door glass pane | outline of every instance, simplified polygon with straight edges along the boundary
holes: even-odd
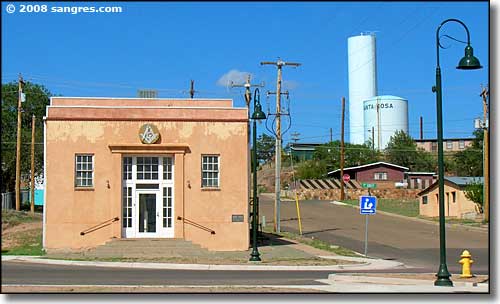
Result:
[[[152,233],[156,232],[156,194],[139,194],[139,232],[144,233]]]

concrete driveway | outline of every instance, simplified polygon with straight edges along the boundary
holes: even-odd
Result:
[[[368,234],[368,256],[399,261],[404,263],[409,267],[421,268],[432,272],[437,271],[439,264],[439,227],[436,223],[408,218],[377,214],[369,217]],[[352,207],[335,205],[328,201],[309,200],[300,202],[300,210],[304,236],[317,238],[333,244],[351,249],[360,253],[364,253],[365,239],[365,216],[359,214],[359,210]],[[473,257],[474,263],[472,267],[473,273],[487,274],[489,261],[488,250],[488,233],[483,231],[476,231],[466,228],[449,226],[446,230],[447,256],[447,264],[450,272],[457,273],[461,271],[461,266],[458,262],[461,252],[465,249],[469,250]],[[295,202],[291,201],[283,201],[281,207],[281,231],[299,232]],[[274,196],[263,194],[260,200],[260,216],[265,215],[267,224],[273,226],[274,202]]]

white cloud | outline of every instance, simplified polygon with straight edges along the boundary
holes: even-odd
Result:
[[[233,69],[221,76],[217,82],[217,85],[225,87],[229,86],[231,83],[231,81],[236,84],[242,84],[246,82],[247,76],[252,73],[239,71],[235,69]]]

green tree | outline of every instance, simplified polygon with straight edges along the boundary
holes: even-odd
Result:
[[[410,168],[411,171],[433,171],[436,167],[436,159],[429,153],[420,148],[418,148],[413,138],[403,131],[396,131],[394,135],[391,138],[385,150],[386,160],[391,163]]]
[[[326,176],[327,170],[326,162],[323,160],[311,159],[313,160],[302,161],[304,162],[299,163],[296,169],[297,178],[302,179],[314,179],[323,178]]]
[[[483,183],[482,183],[478,181],[475,181],[467,185],[464,191],[466,198],[475,203],[482,214],[483,210]]]
[[[353,144],[345,143],[344,148],[344,167],[356,166],[375,162],[380,160],[380,153],[370,148],[369,144]],[[313,155],[314,160],[322,161],[326,167],[327,172],[333,170],[340,168],[340,141],[336,141],[330,142],[317,147]]]
[[[262,162],[260,161],[267,162],[271,161],[275,154],[275,138],[263,133],[258,137],[257,142],[257,158],[259,163]]]
[[[463,150],[456,153],[453,157],[455,174],[459,176],[483,176],[483,131],[479,129],[473,132],[474,136],[472,143],[472,145]]]
[[[52,94],[44,86],[36,84],[27,81],[23,87],[23,91],[26,95],[26,101],[22,103],[21,144],[21,180],[28,182],[30,180],[31,160],[31,123],[33,113],[36,117],[35,136],[35,155],[35,176],[40,175],[43,171],[43,143],[43,127],[43,123],[42,119],[45,114],[45,110],[50,101],[49,99]],[[10,191],[14,191],[15,187],[15,182],[17,122],[18,86],[17,82],[2,84],[2,147],[2,192]]]

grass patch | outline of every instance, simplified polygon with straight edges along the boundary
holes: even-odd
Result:
[[[42,247],[42,229],[33,229],[17,233],[15,236],[17,245],[11,248],[6,249],[2,249],[2,255],[36,255],[34,256],[44,255],[45,253]]]
[[[34,215],[33,216],[30,212],[24,211],[6,210],[2,210],[2,226],[5,230],[6,227],[11,227],[24,223],[40,221],[42,220],[42,214],[40,213],[34,213]]]
[[[406,200],[384,199],[377,199],[377,210],[383,211],[385,212],[397,214],[410,217],[415,217],[419,216],[419,204],[418,200]],[[354,206],[359,206],[359,200],[346,200],[341,202]]]
[[[349,249],[339,246],[333,245],[327,242],[317,239],[308,238],[295,233],[290,232],[282,231],[278,233],[273,232],[271,228],[264,228],[264,232],[273,234],[278,235],[285,238],[291,239],[315,248],[327,251],[334,253],[338,255],[360,257],[355,252]]]

